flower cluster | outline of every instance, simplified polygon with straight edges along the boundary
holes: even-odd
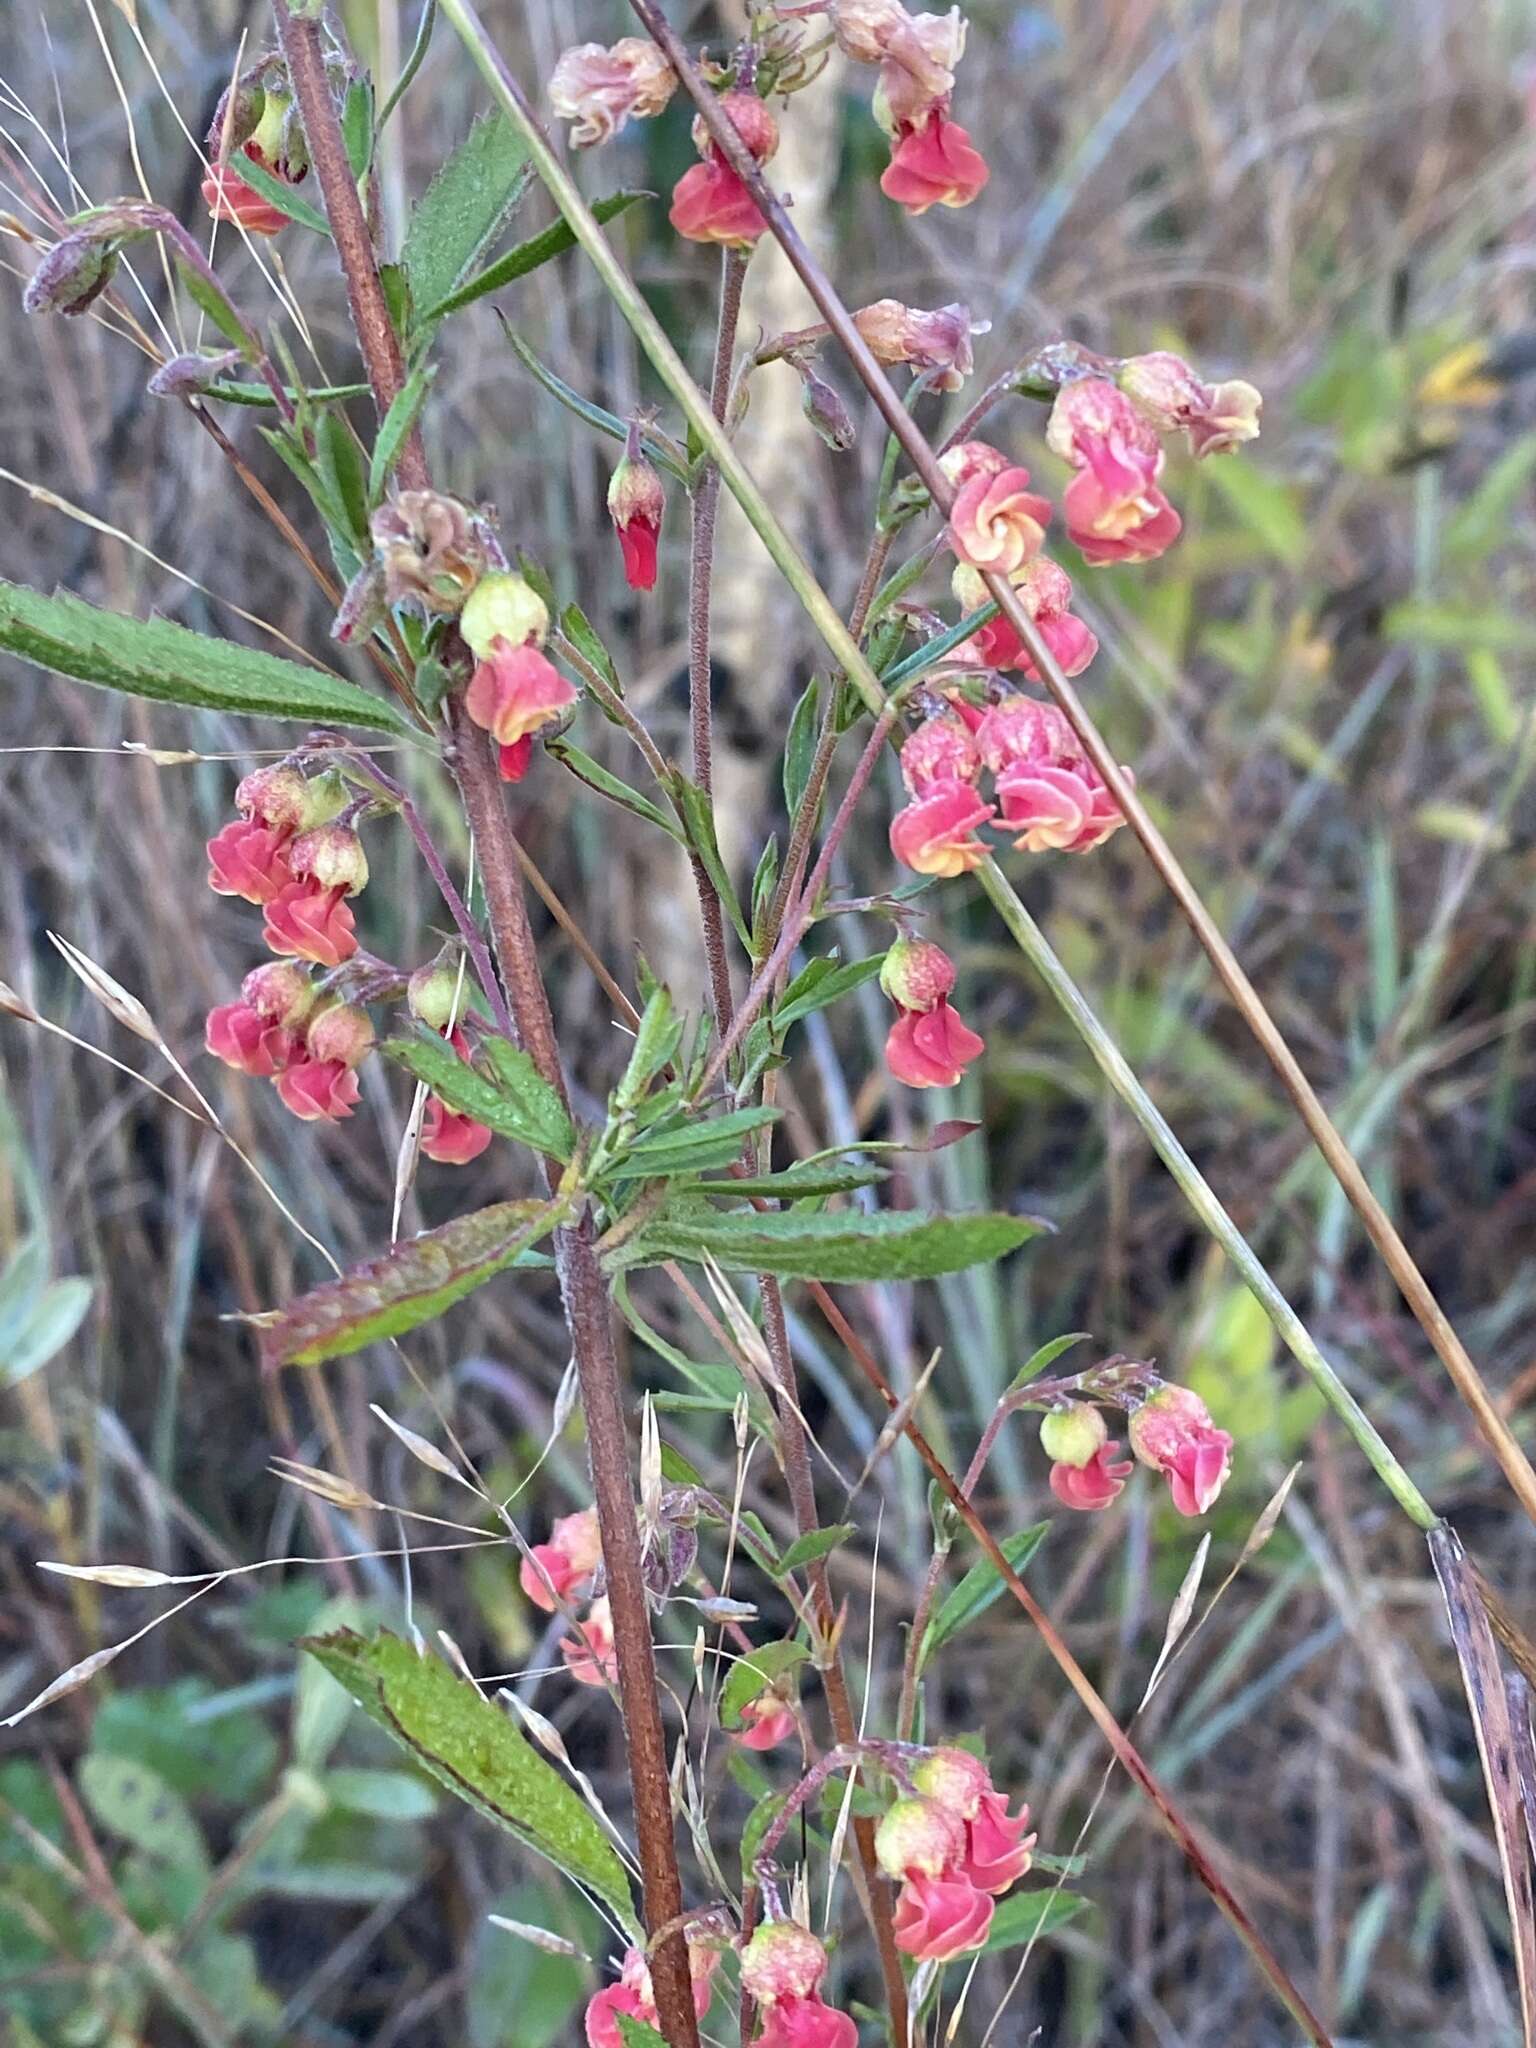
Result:
[[[984,1041],[964,1024],[947,1000],[955,985],[956,971],[951,959],[938,944],[903,934],[887,952],[879,975],[882,988],[896,1006],[898,1015],[886,1040],[886,1064],[895,1078],[916,1088],[956,1086],[966,1066],[984,1050]]]
[[[1011,1816],[983,1761],[960,1748],[939,1748],[927,1755],[910,1773],[914,1792],[897,1800],[884,1815],[876,1832],[876,1854],[882,1870],[901,1885],[894,1921],[897,1947],[921,1961],[946,1961],[980,1947],[990,1928],[996,1899],[1029,1870],[1035,1836],[1028,1831],[1028,1807]]]
[[[857,2048],[858,2032],[852,2018],[826,2005],[819,1994],[829,1961],[823,1943],[806,1927],[788,1918],[768,1918],[754,1930],[741,1955],[742,1990],[758,2005],[763,2025],[755,2048]]]
[[[586,2007],[584,2029],[588,2048],[624,2048],[619,2014],[658,2030],[659,2020],[650,1971],[643,1951],[631,1946],[623,1958],[619,1981],[593,1995]],[[719,1959],[718,1950],[690,1941],[688,1948],[695,2014],[701,2020],[707,2012],[713,1995],[712,1978]]]
[[[1233,1437],[1214,1425],[1203,1400],[1189,1388],[1161,1381],[1131,1408],[1128,1429],[1134,1459],[1167,1477],[1174,1509],[1186,1516],[1202,1516],[1214,1504],[1230,1471]],[[1059,1401],[1041,1420],[1041,1444],[1052,1461],[1049,1478],[1052,1493],[1067,1507],[1090,1511],[1106,1507],[1119,1495],[1134,1465],[1117,1459],[1119,1445],[1110,1439],[1101,1409],[1082,1401],[1068,1399]]]
[[[493,736],[499,746],[499,771],[504,780],[516,782],[527,773],[534,735],[541,727],[560,719],[580,695],[541,650],[549,628],[549,612],[542,599],[525,579],[508,571],[493,571],[479,578],[460,611],[459,631],[477,661],[464,701],[470,719]]]
[[[900,0],[829,0],[829,12],[838,47],[853,61],[879,66],[872,111],[890,141],[890,162],[880,181],[884,194],[916,216],[935,204],[954,208],[968,205],[988,182],[989,169],[964,128],[949,118],[956,70],[965,47],[967,25],[957,6],[946,15],[909,15]]]

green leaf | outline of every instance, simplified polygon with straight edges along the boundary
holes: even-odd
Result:
[[[1259,541],[1267,551],[1291,569],[1299,566],[1308,554],[1310,525],[1296,488],[1273,477],[1246,460],[1222,460],[1209,465],[1205,472],[1241,525]]]
[[[574,1132],[560,1099],[527,1054],[499,1037],[487,1036],[480,1050],[491,1075],[464,1060],[442,1039],[424,1034],[416,1038],[387,1040],[382,1049],[458,1113],[468,1115],[504,1136],[565,1161],[574,1150]]]
[[[502,225],[516,197],[528,151],[507,117],[497,113],[478,119],[465,140],[444,163],[414,209],[401,254],[416,308],[433,308],[456,289]],[[418,312],[415,323],[419,329],[428,317]]]
[[[581,656],[619,696],[623,694],[618,672],[606,647],[578,605],[573,602],[566,606],[561,616],[561,629]]]
[[[178,257],[176,264],[177,273],[189,297],[206,314],[233,345],[248,353],[250,346],[250,337],[234,306],[217,283]]]
[[[298,718],[309,722],[369,727],[399,735],[412,731],[391,706],[341,677],[238,644],[201,635],[163,619],[138,620],[100,609],[64,592],[48,596],[0,580],[0,647],[55,673],[156,701],[179,703],[239,714]]]
[[[586,399],[561,380],[511,328],[503,318],[502,323],[509,345],[536,381],[560,403],[587,424],[612,439],[623,442],[627,440],[629,428],[624,420]],[[691,484],[689,471],[670,448],[648,435],[642,435],[642,448],[649,459],[685,484]]]
[[[772,1567],[772,1577],[780,1580],[827,1556],[857,1533],[856,1524],[841,1524],[810,1531],[792,1542]]]
[[[426,310],[421,321],[435,321],[520,278],[576,246],[575,236],[563,219],[518,245]],[[638,201],[655,196],[643,190],[625,190],[593,203],[591,210],[599,225],[619,216]]]
[[[379,1339],[397,1336],[432,1320],[507,1267],[558,1224],[567,1210],[562,1202],[524,1201],[494,1204],[395,1245],[384,1255],[354,1267],[340,1278],[308,1293],[260,1324],[263,1359],[270,1366],[289,1364],[311,1365],[355,1351]]]
[[[741,1154],[745,1137],[778,1121],[783,1112],[775,1108],[754,1107],[743,1109],[644,1139],[632,1147],[609,1171],[609,1177],[616,1180],[657,1177],[696,1172],[729,1164]]]
[[[820,1198],[875,1185],[889,1177],[885,1169],[879,1167],[801,1162],[775,1174],[697,1182],[675,1190],[679,1198],[709,1197],[718,1199],[775,1198],[785,1201]]]
[[[402,446],[418,419],[436,373],[436,367],[423,362],[414,370],[391,404],[377,435],[370,463],[367,491],[369,505],[378,504]]]
[[[1522,435],[1494,462],[1475,490],[1444,525],[1443,547],[1447,559],[1460,565],[1478,561],[1509,542],[1516,509],[1536,468],[1536,432]]]
[[[805,1644],[794,1641],[779,1641],[759,1646],[732,1666],[720,1693],[719,1712],[722,1725],[730,1731],[742,1727],[742,1710],[776,1680],[809,1660],[810,1652]]]
[[[1087,1909],[1091,1902],[1080,1894],[1055,1889],[1047,1891],[1016,1893],[998,1902],[983,1949],[984,1954],[1020,1947],[1037,1938],[1054,1934]]]
[[[622,1113],[633,1109],[644,1096],[652,1080],[673,1058],[682,1034],[683,1020],[677,1013],[669,991],[665,986],[657,986],[646,1002],[624,1073],[614,1094],[615,1107]]]
[[[102,1827],[147,1855],[176,1868],[205,1873],[209,1864],[203,1837],[188,1805],[158,1773],[139,1761],[123,1756],[92,1752],[81,1761],[76,1779],[84,1802]]]
[[[659,827],[680,845],[685,843],[683,834],[676,822],[658,806],[566,739],[558,738],[545,743],[545,749],[579,780],[598,793],[646,822]]]
[[[298,195],[293,185],[269,172],[264,166],[247,156],[242,156],[238,166],[238,176],[264,199],[295,223],[329,238],[330,230],[326,217]]]
[[[743,944],[750,952],[751,936],[718,845],[712,801],[706,792],[679,771],[671,777],[668,790],[682,824],[687,841],[712,883],[731,922]]]
[[[476,1810],[500,1824],[599,1895],[632,1926],[635,1913],[627,1875],[605,1833],[581,1797],[524,1739],[507,1714],[436,1657],[418,1654],[409,1644],[386,1631],[370,1639],[345,1629],[327,1636],[302,1639],[301,1645],[332,1675],[373,1719],[407,1749],[425,1769]]]
[[[1478,648],[1527,654],[1536,649],[1536,630],[1524,616],[1478,603],[1422,602],[1410,601],[1390,607],[1383,621],[1383,632],[1387,639],[1457,651]]]
[[[327,410],[321,414],[316,431],[318,464],[344,517],[344,534],[359,549],[368,546],[368,486],[361,447],[344,416],[338,411]]]
[[[38,1293],[14,1327],[8,1328],[0,1342],[0,1383],[15,1385],[48,1363],[74,1337],[90,1308],[94,1292],[92,1283],[77,1276],[51,1282]]]
[[[1037,1378],[1071,1347],[1088,1339],[1089,1333],[1077,1332],[1059,1337],[1038,1348],[1013,1377],[1005,1391],[1009,1394],[1016,1392]]]
[[[347,156],[354,178],[361,179],[370,167],[373,150],[373,94],[371,86],[365,78],[353,79],[346,92],[341,115],[341,125]]]
[[[785,744],[782,773],[787,814],[792,821],[797,815],[808,784],[815,753],[820,717],[821,678],[814,676],[797,702],[791,716]]]
[[[696,1215],[668,1213],[646,1227],[626,1249],[630,1263],[654,1263],[673,1257],[700,1263],[710,1253],[725,1270],[842,1282],[926,1279],[996,1260],[1037,1234],[1042,1225],[1030,1219],[994,1214],[955,1216],[906,1211],[879,1214],[810,1212],[796,1209],[774,1213]]]
[[[943,1602],[929,1626],[918,1659],[918,1670],[922,1670],[936,1650],[985,1612],[1006,1591],[1005,1582],[990,1559],[984,1559],[968,1571]],[[1004,1539],[999,1548],[1016,1573],[1022,1573],[1047,1533],[1048,1522],[1030,1526]]]
[[[618,2028],[623,2048],[667,2048],[666,2038],[649,2024],[617,2011],[613,2016]]]
[[[885,956],[881,954],[864,960],[840,964],[824,958],[811,961],[789,984],[780,1003],[775,1007],[772,1018],[775,1035],[779,1038],[796,1022],[837,1000],[879,975]]]

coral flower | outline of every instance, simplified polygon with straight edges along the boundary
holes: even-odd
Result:
[[[899,1950],[923,1961],[947,1961],[980,1947],[989,1931],[994,1910],[994,1900],[962,1874],[934,1877],[912,1874],[906,1878],[897,1901],[894,1917],[895,1942]]]
[[[751,246],[766,230],[767,224],[756,202],[735,170],[716,153],[684,172],[674,189],[668,218],[674,229],[686,239],[745,248]]]
[[[984,802],[967,782],[938,781],[894,816],[890,829],[890,846],[896,858],[919,873],[951,879],[975,868],[986,858],[986,847],[974,837],[976,828],[992,819],[994,807]]]
[[[885,195],[916,216],[936,204],[955,209],[969,204],[985,186],[990,174],[986,162],[972,144],[968,132],[936,108],[920,125],[898,131],[888,166],[879,183]]]
[[[502,748],[511,747],[558,717],[578,699],[578,691],[537,648],[528,643],[516,646],[500,636],[491,643],[490,653],[477,664],[465,698],[465,707],[471,720],[492,734]]]
[[[998,777],[996,788],[1000,801],[1002,826],[1016,832],[1014,850],[1086,852],[1098,847],[1126,822],[1122,811],[1085,756],[1068,765],[1044,762],[1016,765]]]
[[[1053,1495],[1065,1506],[1075,1510],[1094,1511],[1108,1507],[1120,1494],[1134,1467],[1130,1460],[1117,1462],[1118,1443],[1111,1439],[1099,1447],[1085,1464],[1077,1466],[1058,1461],[1050,1465],[1049,1484]]]
[[[961,561],[978,569],[1007,575],[1020,568],[1039,552],[1052,511],[1048,499],[1027,490],[1029,471],[1020,467],[1011,467],[995,475],[974,475],[959,490],[948,522],[950,543]]]
[[[769,1689],[741,1708],[742,1728],[733,1731],[733,1738],[743,1749],[765,1751],[774,1748],[794,1734],[797,1723],[793,1709],[776,1693]]]
[[[570,1675],[577,1683],[594,1686],[614,1683],[618,1676],[609,1600],[604,1597],[593,1602],[586,1615],[578,1622],[576,1634],[563,1640],[560,1649]]]
[[[657,2030],[660,2024],[649,1967],[642,1951],[631,1947],[625,1954],[619,1982],[600,1991],[588,2003],[585,2016],[585,2034],[588,2048],[623,2048],[623,2036],[616,2017],[620,2014]],[[712,2000],[712,1977],[719,1958],[715,1951],[690,1943],[688,1949],[695,2016],[702,2020]]]
[[[582,1593],[601,1563],[602,1553],[596,1508],[590,1508],[556,1519],[547,1542],[533,1546],[520,1567],[520,1583],[527,1597],[545,1612],[553,1612],[557,1602]]]
[[[302,1120],[339,1120],[350,1116],[359,1098],[360,1090],[355,1072],[341,1060],[319,1061],[304,1059],[289,1066],[276,1077],[275,1086],[285,1106]]]
[[[212,220],[233,222],[249,233],[272,237],[290,225],[290,217],[252,187],[229,162],[215,165],[201,183],[201,193]],[[241,153],[244,158],[269,174],[290,183],[298,183],[297,179],[287,177],[281,166],[267,161],[254,143],[247,143]]]
[[[296,881],[283,888],[266,906],[263,940],[274,952],[299,957],[327,967],[335,967],[356,953],[355,920],[342,888],[327,889]]]
[[[490,1144],[493,1134],[489,1128],[468,1116],[451,1110],[436,1097],[430,1097],[424,1112],[420,1136],[420,1150],[429,1158],[439,1163],[460,1165],[468,1163],[482,1154]]]
[[[265,905],[294,880],[286,857],[287,836],[264,825],[244,820],[234,820],[224,826],[206,845],[209,868],[208,885],[217,893],[239,897],[252,904]]]
[[[1125,393],[1104,378],[1088,377],[1064,385],[1055,399],[1045,432],[1048,446],[1079,470],[1063,494],[1063,508],[1068,534],[1090,565],[1153,559],[1163,553],[1181,532],[1181,520],[1157,484],[1165,457],[1156,432]]]
[[[1233,1436],[1215,1427],[1203,1400],[1191,1389],[1165,1383],[1131,1417],[1129,1427],[1131,1449],[1139,1462],[1166,1475],[1175,1509],[1185,1516],[1202,1516],[1215,1502],[1229,1473]]]
[[[1029,1870],[1036,1836],[1028,1833],[1029,1809],[1023,1805],[1016,1816],[1009,1817],[1005,1798],[990,1788],[981,1794],[976,1812],[966,1823],[966,1852],[960,1869],[979,1892],[1000,1895]]]
[[[607,493],[607,504],[621,547],[626,580],[630,587],[644,592],[654,588],[657,578],[658,537],[664,510],[664,493],[660,475],[644,457],[626,455],[615,468]]]
[[[858,2048],[858,2029],[851,2017],[827,2006],[817,1994],[803,1999],[787,1998],[776,2003],[768,2012],[763,2030],[757,2038],[754,2048]]]
[[[885,1048],[886,1063],[894,1078],[910,1086],[921,1088],[957,1086],[967,1065],[984,1051],[984,1041],[968,1027],[943,998],[928,1013],[903,1012],[889,1031]]]
[[[206,1017],[205,1042],[208,1051],[231,1068],[256,1078],[270,1078],[281,1070],[299,1049],[297,1035],[270,1021],[242,1000],[214,1008]]]
[[[975,781],[981,763],[973,736],[965,721],[954,712],[941,712],[924,720],[905,740],[899,753],[902,777],[911,794],[919,798],[939,783]]]

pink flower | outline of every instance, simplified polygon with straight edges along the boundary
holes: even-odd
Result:
[[[1010,575],[1009,582],[1063,672],[1070,677],[1082,672],[1092,660],[1099,646],[1093,633],[1069,611],[1073,587],[1066,571],[1047,555],[1037,554]],[[1035,663],[1008,619],[998,616],[977,631],[967,645],[975,647],[985,665],[997,669],[1017,668],[1028,680],[1041,680]],[[978,570],[960,562],[952,575],[952,591],[966,613],[976,610],[988,601],[988,592]]]
[[[858,2030],[852,2018],[829,2007],[816,1994],[806,1998],[787,1998],[776,2003],[767,2013],[764,2028],[757,2038],[754,2048],[858,2048]]]
[[[972,336],[988,329],[972,324],[968,307],[957,303],[929,311],[909,307],[894,299],[883,299],[854,313],[854,323],[877,361],[887,365],[907,364],[917,371],[931,373],[930,382],[934,390],[958,391],[973,369]]]
[[[600,1990],[589,2001],[586,2009],[584,2028],[588,2048],[623,2048],[623,2038],[615,2016],[619,2014],[646,2024],[653,2024],[658,2016],[655,2008],[646,2004],[635,1990],[622,1982]]]
[[[1214,385],[1203,382],[1185,360],[1170,352],[1160,351],[1126,359],[1116,372],[1116,382],[1148,424],[1162,435],[1183,429],[1197,458],[1228,451],[1258,436],[1262,395],[1244,380],[1230,380]]]
[[[568,1601],[573,1592],[579,1598],[601,1563],[602,1551],[596,1508],[590,1508],[556,1519],[547,1542],[534,1546],[521,1563],[520,1582],[527,1597],[546,1613],[554,1611],[557,1601]]]
[[[981,1758],[959,1748],[941,1747],[932,1751],[912,1769],[912,1780],[919,1792],[943,1806],[962,1821],[968,1821],[978,1812],[982,1795],[993,1790],[990,1772]]]
[[[619,1982],[594,1995],[586,2008],[585,2031],[588,2048],[623,2048],[622,2035],[614,2015],[621,2014],[656,2028],[659,2020],[650,1971],[644,1953],[633,1946],[625,1953]],[[719,1958],[715,1951],[690,1943],[688,1949],[695,2015],[702,2020],[712,2000],[712,1977]]]
[[[214,1008],[208,1015],[205,1028],[206,1049],[231,1068],[257,1078],[270,1078],[281,1070],[298,1050],[299,1042],[295,1034],[268,1020],[242,1000]]]
[[[579,150],[608,140],[628,118],[652,118],[665,108],[677,84],[676,75],[650,38],[626,36],[608,48],[594,42],[563,51],[550,77],[549,100],[557,116],[573,123],[569,140]]]
[[[881,190],[891,199],[916,216],[936,204],[955,209],[969,204],[989,180],[989,169],[964,128],[936,109],[918,126],[898,132],[889,164],[880,181]]]
[[[903,1011],[888,1034],[885,1050],[886,1065],[896,1079],[916,1088],[956,1086],[968,1064],[984,1050],[984,1041],[964,1024],[945,998],[941,998],[928,1013]]]
[[[284,1105],[302,1120],[339,1120],[350,1116],[361,1094],[354,1071],[340,1060],[321,1062],[305,1058],[289,1066],[276,1077],[275,1086]]]
[[[420,1150],[429,1158],[439,1163],[460,1165],[468,1163],[485,1151],[491,1142],[493,1134],[489,1128],[466,1115],[452,1111],[436,1097],[430,1097],[424,1112],[420,1136]]]
[[[1090,763],[1083,757],[1070,766],[1041,763],[1014,766],[998,778],[996,788],[1000,801],[1002,826],[1017,833],[1014,850],[1086,852],[1103,843],[1126,821],[1122,812]]]
[[[1008,1816],[1006,1798],[991,1788],[981,1794],[977,1811],[966,1823],[966,1852],[960,1869],[978,1891],[999,1896],[1028,1871],[1036,1835],[1026,1833],[1029,1821],[1029,1808],[1022,1805],[1016,1817]]]
[[[267,904],[293,880],[286,857],[287,836],[255,821],[235,820],[225,825],[207,844],[209,886],[219,894],[239,897],[253,904]]]
[[[1123,392],[1104,378],[1088,377],[1063,385],[1054,403],[1045,434],[1049,447],[1079,470],[1064,492],[1063,505],[1068,534],[1091,565],[1156,558],[1177,538],[1182,522],[1156,483],[1164,462],[1158,435]]]
[[[764,1751],[774,1748],[794,1734],[797,1726],[796,1717],[792,1707],[770,1688],[742,1707],[741,1715],[744,1726],[732,1732],[734,1740],[743,1748],[755,1751]]]
[[[962,1874],[932,1877],[914,1873],[907,1876],[897,1900],[894,1918],[896,1947],[921,1961],[947,1961],[982,1946],[994,1913],[994,1900]]]
[[[960,488],[949,519],[949,539],[959,559],[973,567],[1008,576],[1039,552],[1051,514],[1049,500],[1027,490],[1029,471],[1013,466],[993,476],[975,475]]]
[[[972,734],[965,721],[954,712],[941,712],[924,720],[905,740],[900,751],[901,774],[909,792],[920,797],[939,783],[974,781],[981,765]]]
[[[1059,1461],[1050,1465],[1049,1484],[1053,1495],[1064,1505],[1075,1510],[1093,1511],[1107,1507],[1117,1498],[1134,1468],[1131,1461],[1115,1462],[1119,1444],[1111,1440],[1100,1446],[1086,1464],[1078,1467]]]
[[[1229,1473],[1233,1436],[1214,1426],[1204,1402],[1192,1389],[1164,1383],[1131,1416],[1129,1426],[1131,1448],[1138,1461],[1168,1477],[1173,1503],[1180,1515],[1201,1516],[1214,1504]]]
[[[649,592],[657,581],[657,543],[664,510],[664,494],[660,475],[644,457],[626,455],[615,468],[607,492],[607,505],[621,545],[626,580],[631,588]]]
[[[560,1648],[570,1676],[578,1683],[594,1686],[614,1683],[618,1676],[609,1600],[604,1597],[593,1602],[586,1615],[577,1625],[577,1633],[561,1642]]]
[[[465,707],[471,720],[494,736],[501,747],[509,747],[562,715],[578,698],[579,692],[534,645],[514,645],[500,636],[491,643],[491,652],[477,664],[465,698]]]
[[[276,953],[296,956],[326,967],[335,967],[356,953],[355,919],[341,889],[316,888],[305,882],[291,882],[267,903],[263,934],[264,942]]]
[[[289,216],[260,194],[226,162],[213,167],[202,182],[201,193],[212,220],[235,222],[249,233],[272,237],[291,224]],[[297,183],[298,178],[288,178],[284,165],[267,161],[255,143],[244,145],[243,157],[284,182]]]
[[[986,858],[986,847],[974,837],[976,827],[988,822],[994,814],[994,807],[984,802],[968,784],[960,781],[937,781],[892,819],[889,844],[896,858],[919,873],[950,879],[972,870]]]
[[[675,230],[686,239],[749,248],[766,230],[767,225],[754,199],[734,169],[715,153],[685,172],[674,187],[668,219]]]

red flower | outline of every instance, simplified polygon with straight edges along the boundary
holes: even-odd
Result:
[[[530,1555],[522,1560],[519,1581],[526,1596],[545,1612],[554,1612],[557,1600],[566,1600],[574,1592],[579,1598],[601,1563],[602,1553],[596,1509],[590,1508],[556,1519],[548,1541],[532,1547]]]
[[[593,1602],[586,1616],[578,1623],[576,1635],[564,1639],[560,1646],[569,1674],[576,1682],[591,1686],[613,1683],[618,1678],[609,1600],[604,1597]]]
[[[264,825],[236,819],[225,825],[207,844],[210,887],[219,894],[239,897],[253,904],[266,904],[293,881],[286,857],[287,836]]]
[[[622,2036],[615,2015],[620,2014],[657,2028],[658,2016],[650,1972],[642,1951],[633,1947],[626,1951],[619,1982],[597,1993],[588,2003],[585,2019],[585,2035],[590,2048],[623,2048]],[[719,1958],[715,1951],[690,1943],[688,1947],[695,2015],[702,2020],[712,2000],[712,1977]]]
[[[530,765],[532,752],[532,735],[525,735],[508,745],[501,745],[498,749],[498,773],[501,780],[513,784],[521,782],[527,774]]]
[[[957,1085],[967,1065],[984,1050],[984,1041],[968,1028],[942,997],[929,1012],[902,1011],[887,1037],[885,1052],[887,1066],[895,1078],[913,1087],[945,1087]]]
[[[234,222],[250,233],[272,237],[290,224],[289,216],[256,191],[227,163],[214,166],[202,182],[201,191],[212,220]],[[284,182],[297,183],[299,179],[287,178],[281,165],[266,161],[254,143],[246,143],[242,156]]]
[[[1131,1448],[1137,1460],[1168,1477],[1173,1503],[1180,1515],[1202,1516],[1215,1502],[1229,1473],[1233,1437],[1214,1426],[1203,1401],[1192,1389],[1164,1383],[1131,1417],[1129,1427]]]
[[[435,1097],[430,1097],[426,1106],[420,1136],[420,1150],[435,1162],[459,1165],[468,1163],[482,1154],[491,1142],[493,1134],[489,1128],[470,1117],[453,1111]]]
[[[814,1994],[805,1998],[786,1998],[775,2003],[767,2013],[764,2027],[755,2044],[755,2048],[858,2048],[858,2030],[852,2018],[825,2005],[819,1996]]]
[[[615,469],[608,488],[607,503],[621,545],[626,580],[631,588],[649,592],[657,581],[657,542],[664,509],[664,492],[659,473],[641,456],[626,455]]]
[[[971,143],[968,132],[936,107],[919,125],[898,130],[889,165],[879,181],[883,193],[916,216],[936,204],[955,209],[969,204],[987,183],[990,174],[987,164]]]
[[[986,847],[974,837],[976,827],[988,822],[994,814],[994,807],[984,802],[966,782],[942,781],[933,783],[923,795],[897,813],[890,827],[890,846],[896,858],[919,873],[950,879],[976,868],[986,857]]]
[[[897,1900],[894,1918],[895,1942],[899,1950],[923,1961],[947,1961],[978,1948],[986,1938],[994,1911],[993,1899],[961,1873],[931,1877],[913,1873],[907,1876]]]
[[[292,882],[267,903],[263,939],[274,952],[306,959],[327,967],[335,967],[356,953],[355,920],[342,888],[318,889],[304,882]]]
[[[1016,1817],[1008,1816],[1006,1799],[992,1788],[981,1793],[976,1813],[966,1823],[966,1851],[960,1870],[980,1892],[1000,1895],[1029,1870],[1036,1835],[1026,1833],[1029,1821],[1029,1808],[1022,1805]]]
[[[690,240],[749,247],[766,231],[767,224],[754,199],[734,169],[714,152],[707,159],[686,171],[674,188],[668,221],[680,235]]]
[[[620,2014],[645,2024],[653,2024],[658,2015],[656,2008],[642,2000],[638,1992],[623,1982],[600,1989],[589,2001],[585,2015],[585,2036],[590,2048],[623,2048],[623,2038],[615,2016]]]
[[[206,1017],[205,1042],[208,1051],[232,1068],[257,1078],[270,1078],[282,1070],[298,1049],[299,1041],[294,1034],[269,1020],[242,1000],[214,1008]]]
[[[794,1734],[797,1725],[794,1710],[776,1693],[769,1688],[741,1708],[743,1727],[732,1732],[734,1740],[743,1748],[756,1751],[765,1751],[774,1748]]]
[[[1049,1474],[1049,1485],[1054,1496],[1064,1505],[1075,1510],[1093,1511],[1107,1507],[1117,1498],[1134,1468],[1131,1461],[1116,1462],[1119,1444],[1112,1440],[1101,1445],[1083,1466],[1075,1466],[1059,1461],[1052,1463]]]
[[[339,1120],[350,1116],[359,1098],[360,1090],[355,1072],[341,1060],[323,1061],[301,1059],[277,1075],[275,1086],[285,1106],[302,1120]]]
[[[511,747],[563,713],[578,698],[579,692],[534,645],[515,645],[500,636],[491,642],[491,652],[477,664],[466,695],[465,707],[472,721],[493,735],[502,748]]]

